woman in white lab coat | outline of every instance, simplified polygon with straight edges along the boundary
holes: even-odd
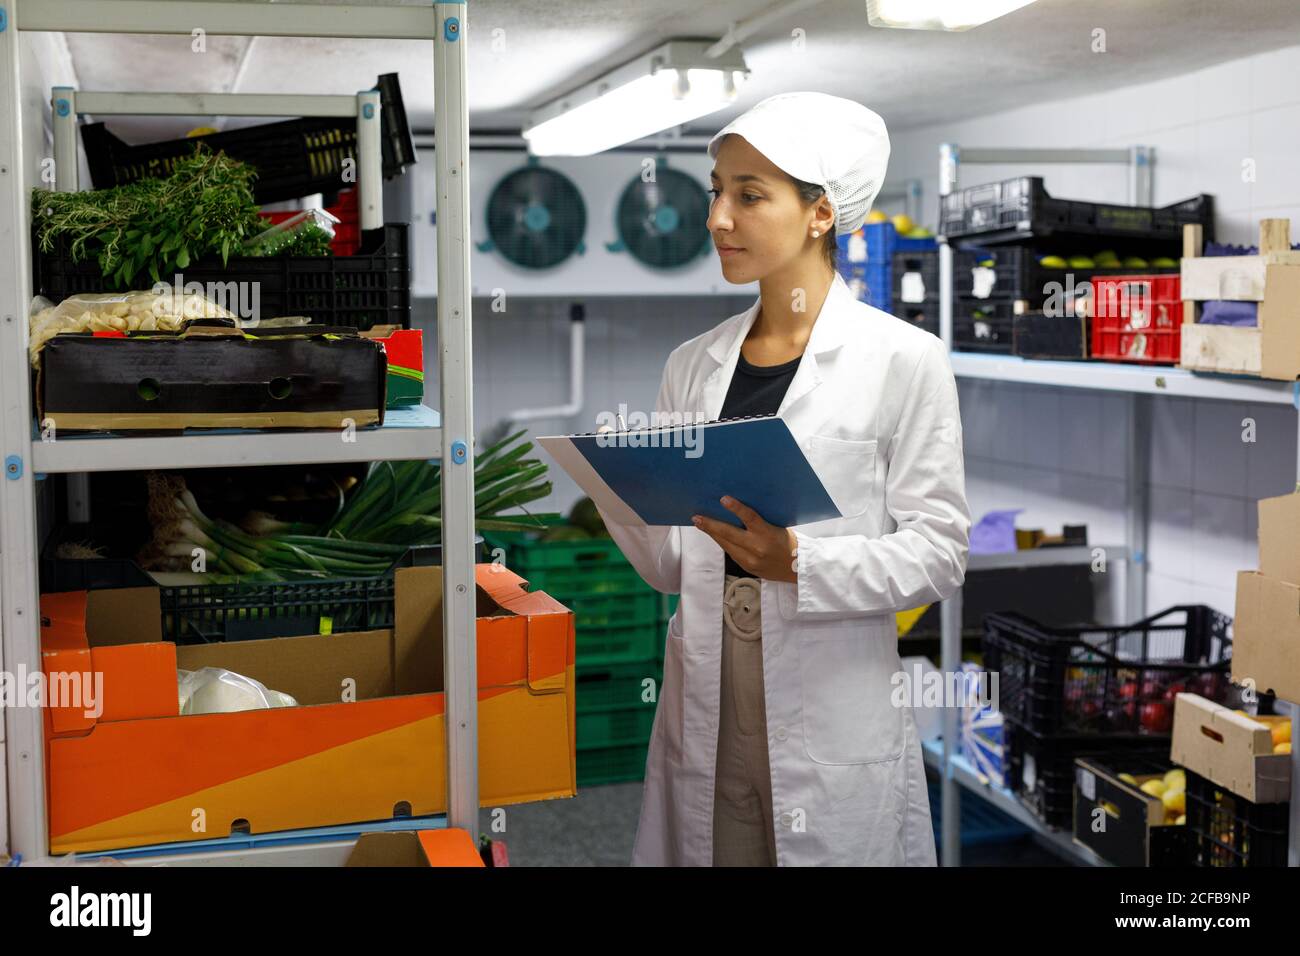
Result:
[[[862,225],[884,177],[890,143],[881,117],[858,103],[818,93],[791,93],[765,99],[712,139],[714,197],[708,224],[728,282],[760,284],[760,297],[748,310],[674,349],[665,368],[655,411],[707,417],[775,413],[785,420],[843,516],[789,528],[772,526],[743,503],[722,499],[745,527],[699,517],[695,527],[632,527],[606,518],[611,535],[642,577],[657,591],[682,594],[666,636],[664,674],[649,750],[633,863],[651,865],[935,865],[936,855],[921,752],[912,713],[902,696],[894,612],[945,599],[964,582],[969,530],[957,394],[946,352],[938,338],[857,300],[834,269],[835,237]]]

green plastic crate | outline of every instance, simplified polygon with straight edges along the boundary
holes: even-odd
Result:
[[[656,699],[662,680],[662,663],[652,657],[641,661],[600,667],[578,666],[576,682],[576,709],[579,714],[639,707],[654,708],[654,703],[642,700],[645,690],[643,682],[647,678],[654,679]]]
[[[545,592],[573,611],[575,616],[575,627],[579,629],[621,627],[658,627],[660,621],[658,613],[658,602],[654,594],[636,594],[577,597],[555,594],[549,591]]]
[[[496,532],[484,536],[490,547],[500,546],[506,549],[508,566],[526,578],[526,571],[553,569],[593,568],[611,564],[627,564],[626,559],[613,540],[608,538],[592,538],[567,541],[540,541],[530,534],[521,532]]]
[[[646,626],[602,628],[576,628],[576,663],[578,667],[638,662],[655,657],[658,652],[662,637],[657,623]]]
[[[579,788],[631,781],[643,780],[648,751],[648,744],[633,745],[591,750],[580,750],[577,754],[577,784]]]
[[[578,751],[628,745],[638,745],[648,743],[653,725],[656,708],[652,706],[639,704],[630,709],[577,714],[576,747]]]
[[[541,590],[553,596],[563,595],[567,597],[604,595],[609,594],[643,594],[652,596],[658,594],[646,584],[630,564],[612,564],[597,568],[555,569],[543,570],[522,570],[514,566],[507,557],[507,567],[528,581],[531,590]]]

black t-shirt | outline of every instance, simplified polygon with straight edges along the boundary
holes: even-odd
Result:
[[[771,415],[777,412],[803,356],[775,366],[756,366],[746,361],[742,353],[738,358],[738,362],[728,389],[719,417],[724,418],[747,416]],[[735,562],[730,555],[725,555],[725,573],[743,576],[754,576]]]

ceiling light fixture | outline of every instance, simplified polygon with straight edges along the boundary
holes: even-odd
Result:
[[[964,31],[998,18],[1036,1],[1032,0],[865,0],[870,25],[877,27],[955,31]]]
[[[589,155],[649,136],[730,106],[749,73],[739,48],[711,58],[704,53],[715,41],[672,40],[531,113],[521,133],[534,156]]]

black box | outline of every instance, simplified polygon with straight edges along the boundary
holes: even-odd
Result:
[[[387,357],[380,343],[357,336],[354,330],[314,326],[259,330],[245,335],[232,327],[194,322],[179,334],[151,333],[110,336],[62,333],[51,338],[42,349],[37,384],[37,410],[43,429],[47,421],[58,431],[100,430],[121,431],[156,430],[171,431],[189,428],[342,428],[383,424]]]
[[[1113,865],[1132,867],[1176,867],[1188,865],[1192,831],[1187,825],[1167,823],[1162,801],[1139,790],[1146,777],[1161,776],[1174,767],[1169,761],[1142,755],[1117,754],[1107,758],[1078,758],[1075,763],[1074,840]],[[1138,780],[1137,785],[1118,779],[1122,771]]]

